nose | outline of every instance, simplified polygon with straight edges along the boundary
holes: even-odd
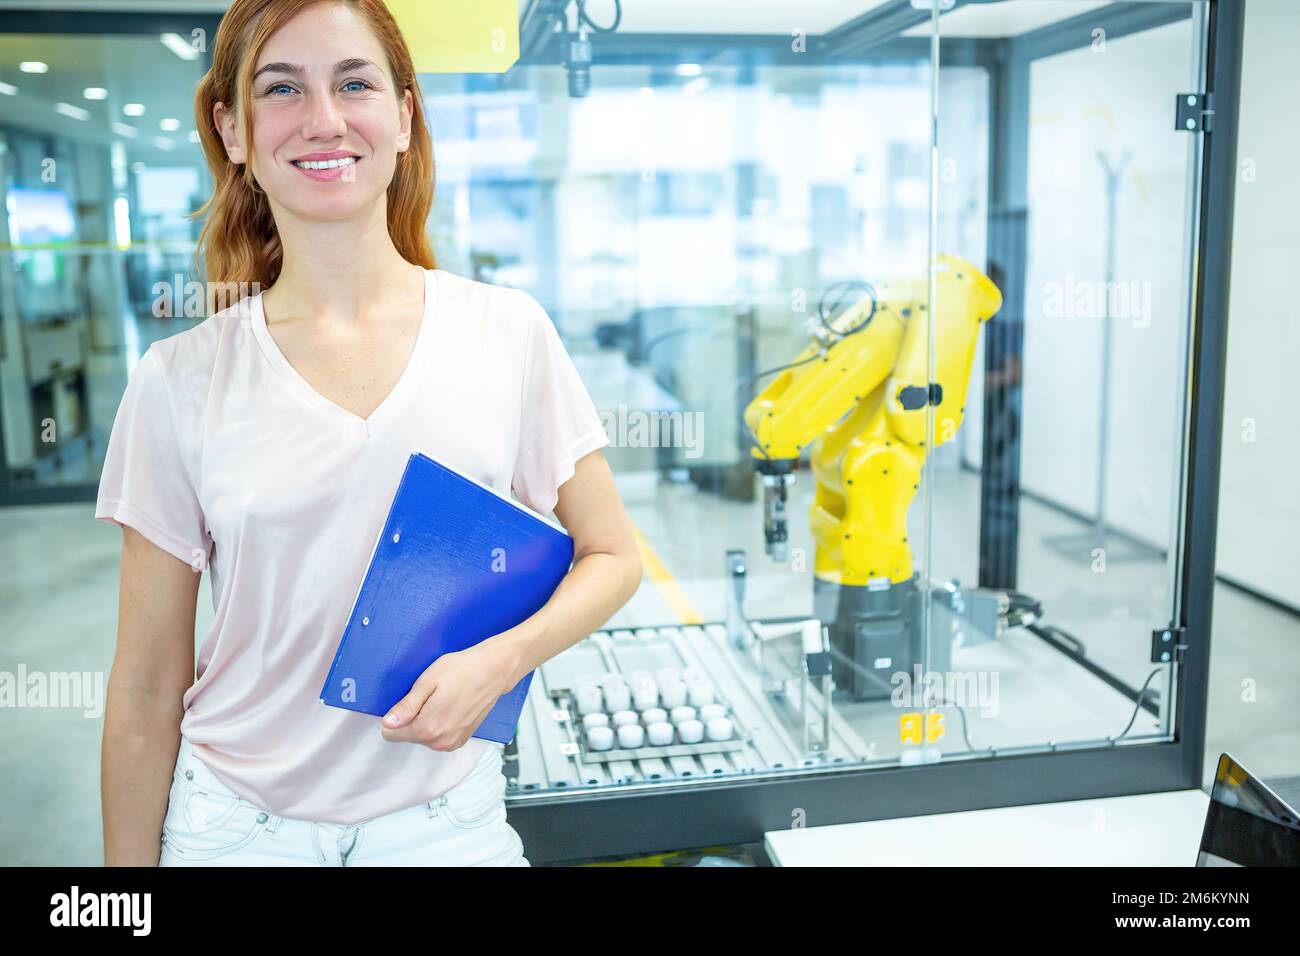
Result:
[[[347,127],[342,115],[330,91],[316,93],[309,97],[302,132],[304,138],[310,140],[335,140],[346,134]]]

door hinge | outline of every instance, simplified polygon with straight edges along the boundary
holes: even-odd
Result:
[[[1175,129],[1192,132],[1208,132],[1212,130],[1213,111],[1210,93],[1181,93],[1176,96],[1176,112]]]
[[[1188,645],[1184,644],[1185,628],[1181,627],[1170,627],[1152,631],[1152,641],[1151,662],[1156,663],[1167,663],[1171,662],[1182,663],[1183,659],[1183,653]]]

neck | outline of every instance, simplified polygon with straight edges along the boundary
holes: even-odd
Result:
[[[290,314],[358,318],[409,287],[413,267],[397,250],[388,231],[385,202],[381,199],[365,218],[323,222],[304,222],[289,215],[275,215],[283,250],[282,269],[270,292],[278,315],[288,318]]]

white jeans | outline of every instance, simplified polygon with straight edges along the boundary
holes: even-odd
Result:
[[[519,836],[507,822],[504,795],[506,782],[502,769],[502,747],[493,746],[466,779],[436,799],[351,826],[286,818],[268,813],[229,790],[193,752],[189,741],[182,735],[163,831],[159,866],[528,866]]]

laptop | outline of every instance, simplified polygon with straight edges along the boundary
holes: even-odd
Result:
[[[1196,863],[1196,867],[1257,866],[1300,866],[1300,815],[1226,752],[1219,759]]]

